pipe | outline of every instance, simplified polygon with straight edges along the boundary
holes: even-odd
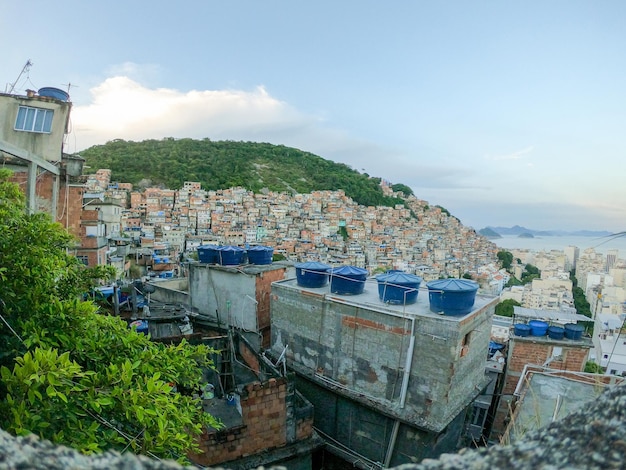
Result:
[[[396,419],[394,422],[389,444],[386,454],[384,464],[383,463],[384,468],[388,468],[390,464],[394,449],[397,437],[400,424],[400,421]]]
[[[404,373],[400,397],[400,407],[404,409],[409,382],[410,373],[412,366],[413,353],[415,341],[415,320],[414,316],[411,320],[412,324],[411,329],[411,333],[409,345],[407,349],[407,354]]]
[[[411,333],[409,345],[407,349],[407,354],[400,397],[400,407],[404,409],[407,394],[412,364],[413,355],[415,340],[415,318],[411,317]],[[385,457],[384,467],[388,467],[390,463],[395,447],[398,432],[400,424],[400,421],[396,418]]]

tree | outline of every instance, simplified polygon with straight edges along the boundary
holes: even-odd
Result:
[[[509,287],[523,285],[523,283],[515,277],[514,276],[510,276],[510,277],[506,284],[505,283],[505,287]]]
[[[402,192],[407,197],[414,194],[412,189],[406,185],[398,183],[391,186],[392,190],[395,192]]]
[[[521,306],[520,303],[513,299],[506,299],[501,302],[495,307],[495,314],[501,316],[512,317],[514,313],[514,306]]]
[[[353,169],[347,165],[326,160],[316,155],[293,148],[265,143],[179,139],[167,138],[160,140],[147,140],[140,142],[117,140],[89,148],[81,152],[87,164],[111,169],[113,179],[122,179],[141,188],[150,186],[181,187],[184,181],[199,181],[206,189],[224,189],[237,186],[244,186],[250,191],[259,192],[266,188],[272,191],[305,193],[317,190],[342,190],[357,203],[368,206],[384,205],[391,207],[405,202],[400,198],[384,196],[380,178],[372,178]],[[412,192],[407,185],[399,185],[402,191],[407,198]]]
[[[511,267],[513,259],[513,255],[510,252],[502,250],[497,253],[497,257],[499,261],[500,260],[502,267],[508,271]]]
[[[18,186],[8,181],[10,173],[2,170],[0,176],[0,275],[3,288],[0,294],[3,320],[0,339],[4,346],[0,360],[0,419],[4,429],[17,435],[33,433],[57,443],[69,445],[87,453],[111,449],[122,451],[126,449],[159,457],[184,460],[187,453],[198,449],[196,439],[206,426],[220,427],[215,419],[202,411],[197,399],[174,392],[173,384],[188,389],[200,389],[203,368],[213,367],[210,358],[212,350],[205,346],[191,346],[184,341],[173,347],[155,343],[131,329],[120,319],[99,314],[95,303],[79,300],[97,276],[106,275],[108,270],[89,270],[67,253],[74,240],[67,232],[45,214],[29,214]]]
[[[587,361],[585,365],[584,371],[585,373],[604,374],[604,369],[600,365],[595,362],[591,361]]]

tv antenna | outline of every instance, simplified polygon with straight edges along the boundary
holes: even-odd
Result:
[[[73,86],[75,88],[79,86],[74,84],[73,84],[70,82],[67,83],[69,84],[62,84],[62,85],[67,87],[67,93],[70,94],[70,90]]]
[[[26,63],[15,81],[11,84],[9,89],[6,93],[10,94],[12,93],[17,83],[20,79],[24,73],[27,73],[32,65],[33,65],[29,58]]]

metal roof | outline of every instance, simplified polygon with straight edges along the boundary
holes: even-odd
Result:
[[[579,314],[560,311],[545,310],[525,308],[525,307],[514,306],[514,317],[520,317],[531,318],[555,321],[567,322],[592,321],[594,319]]]

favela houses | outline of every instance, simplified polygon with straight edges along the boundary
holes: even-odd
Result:
[[[74,154],[65,153],[72,105],[68,92],[48,86],[22,94],[0,93],[0,155],[3,167],[0,201],[3,218],[1,263],[3,338],[7,345],[2,359],[3,429],[15,435],[32,434],[89,453],[113,450],[175,460],[200,467],[249,468],[278,465],[293,469],[342,468],[387,468],[434,458],[468,447],[486,447],[519,439],[524,433],[595,400],[600,391],[624,380],[618,359],[608,356],[622,326],[625,263],[619,257],[569,251],[522,262],[523,253],[515,253],[513,266],[504,267],[497,246],[443,208],[418,198],[408,186],[384,181],[295,149],[267,144],[168,139],[139,142],[114,141]],[[573,293],[580,286],[594,290],[596,301],[589,316],[578,312]],[[521,279],[528,264],[541,270],[528,284],[511,287],[510,278]],[[516,300],[510,316],[497,315],[500,302]],[[188,181],[186,174],[214,175]]]

